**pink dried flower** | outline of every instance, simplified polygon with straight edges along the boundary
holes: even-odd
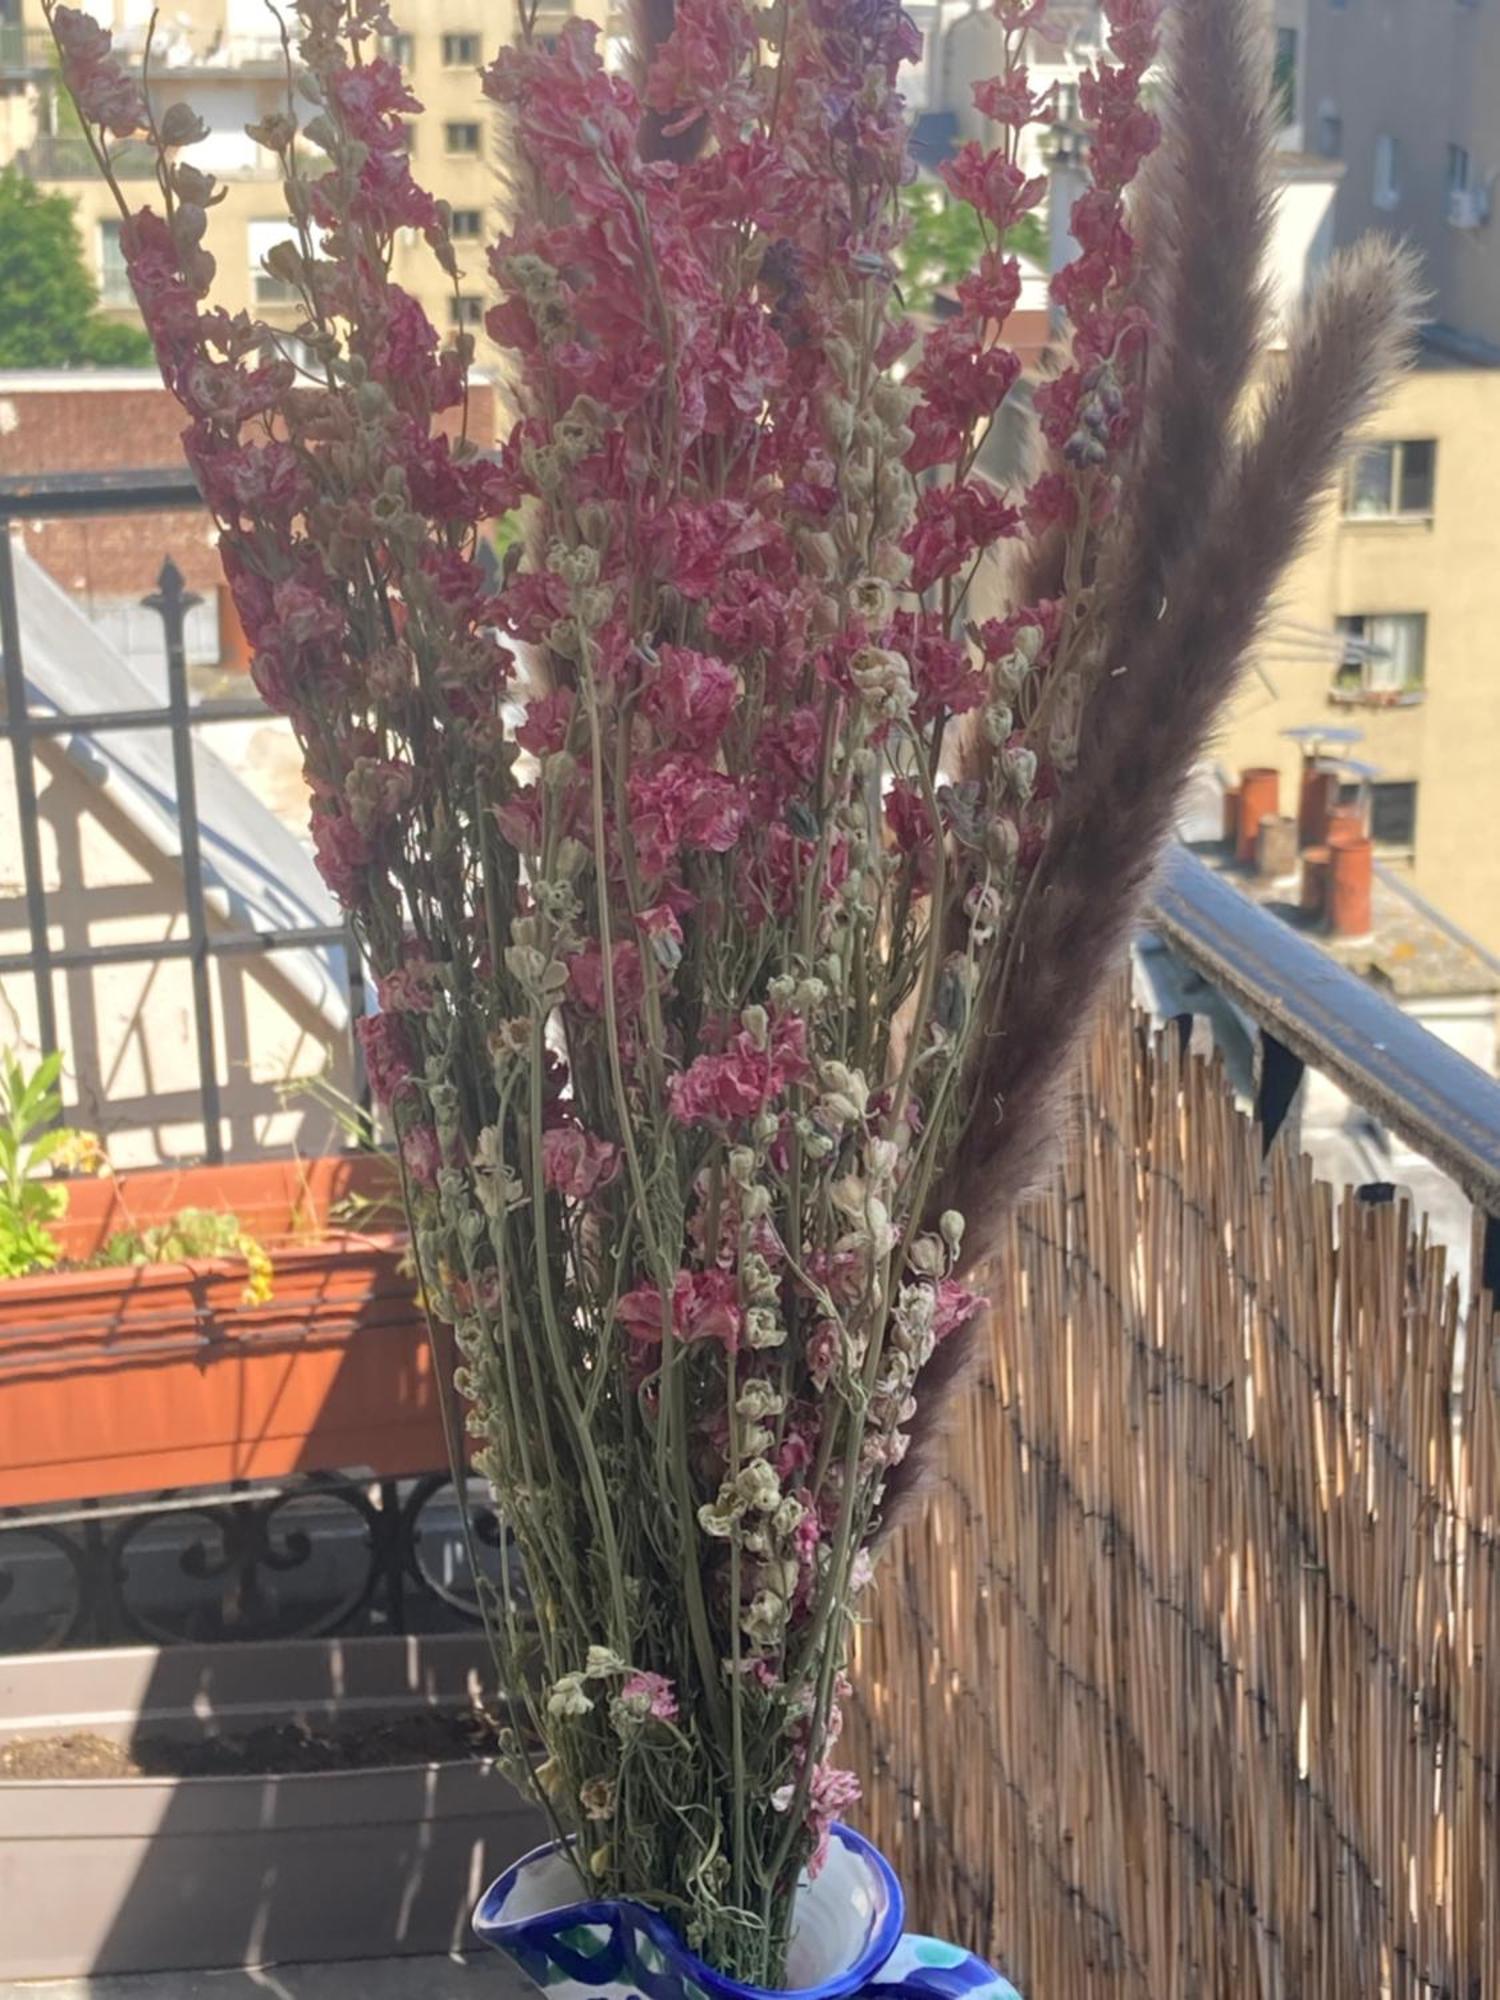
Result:
[[[358,1032],[372,1094],[379,1105],[388,1110],[414,1082],[414,1067],[410,1040],[403,1024],[389,1013],[362,1016],[358,1024]]]
[[[629,1675],[622,1685],[618,1699],[625,1708],[640,1718],[674,1723],[678,1718],[678,1704],[673,1682],[670,1678],[654,1672],[639,1671]]]
[[[570,1123],[547,1130],[541,1137],[543,1185],[573,1201],[583,1201],[615,1180],[620,1168],[620,1148],[587,1132],[577,1124]]]

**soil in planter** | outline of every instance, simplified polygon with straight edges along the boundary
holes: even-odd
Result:
[[[0,1782],[157,1777],[285,1775],[425,1763],[482,1760],[494,1754],[497,1733],[487,1716],[467,1710],[426,1712],[396,1719],[315,1725],[294,1722],[263,1726],[241,1733],[189,1738],[144,1734],[122,1743],[86,1731],[0,1742]]]

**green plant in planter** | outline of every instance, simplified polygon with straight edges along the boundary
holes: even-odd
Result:
[[[0,1279],[18,1277],[51,1268],[59,1259],[60,1247],[49,1226],[66,1214],[68,1186],[58,1175],[63,1170],[90,1172],[103,1169],[103,1152],[95,1135],[56,1123],[61,1111],[61,1054],[53,1052],[28,1070],[14,1053],[0,1054]]]
[[[113,1233],[93,1262],[102,1267],[136,1265],[237,1256],[243,1258],[249,1271],[243,1301],[249,1306],[266,1302],[273,1294],[273,1264],[264,1246],[243,1228],[234,1213],[184,1208],[162,1223]]]

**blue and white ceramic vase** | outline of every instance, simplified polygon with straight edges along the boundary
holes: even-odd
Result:
[[[685,1947],[658,1913],[632,1901],[579,1901],[577,1873],[556,1843],[535,1849],[499,1878],[484,1895],[473,1917],[475,1932],[558,2000],[852,2000],[864,1995],[886,2000],[1020,2000],[1013,1987],[979,1959],[954,1945],[904,1931],[903,1891],[887,1861],[864,1837],[838,1824],[824,1869],[801,1889],[788,1960],[788,1989],[775,1993],[721,1976]]]

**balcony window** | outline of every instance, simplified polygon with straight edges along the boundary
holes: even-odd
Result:
[[[1342,118],[1336,106],[1326,100],[1319,108],[1317,124],[1317,150],[1324,158],[1341,158],[1343,150],[1343,127]]]
[[[451,156],[474,156],[479,154],[481,146],[481,128],[477,122],[449,122],[444,125],[445,150]]]
[[[99,287],[101,304],[107,307],[131,306],[133,299],[121,239],[121,224],[118,217],[99,221]]]
[[[443,34],[441,45],[443,66],[449,68],[477,67],[480,59],[480,36],[476,33]]]
[[[476,240],[481,237],[483,228],[482,211],[476,208],[455,209],[451,212],[450,235],[454,241]]]
[[[1337,671],[1333,693],[1336,700],[1367,701],[1375,705],[1393,704],[1419,696],[1425,682],[1426,613],[1398,613],[1394,614],[1356,614],[1338,618],[1337,629],[1342,641],[1342,660]]]
[[[1344,512],[1350,518],[1431,517],[1434,504],[1436,443],[1432,440],[1403,440],[1369,445],[1355,454],[1346,479]]]
[[[1466,191],[1470,186],[1471,162],[1467,149],[1451,142],[1447,148],[1445,186],[1450,195]]]
[[[252,278],[252,292],[255,305],[290,305],[298,303],[299,295],[295,286],[264,269],[264,259],[273,248],[294,239],[291,227],[285,219],[250,220],[248,227],[248,255]]]

